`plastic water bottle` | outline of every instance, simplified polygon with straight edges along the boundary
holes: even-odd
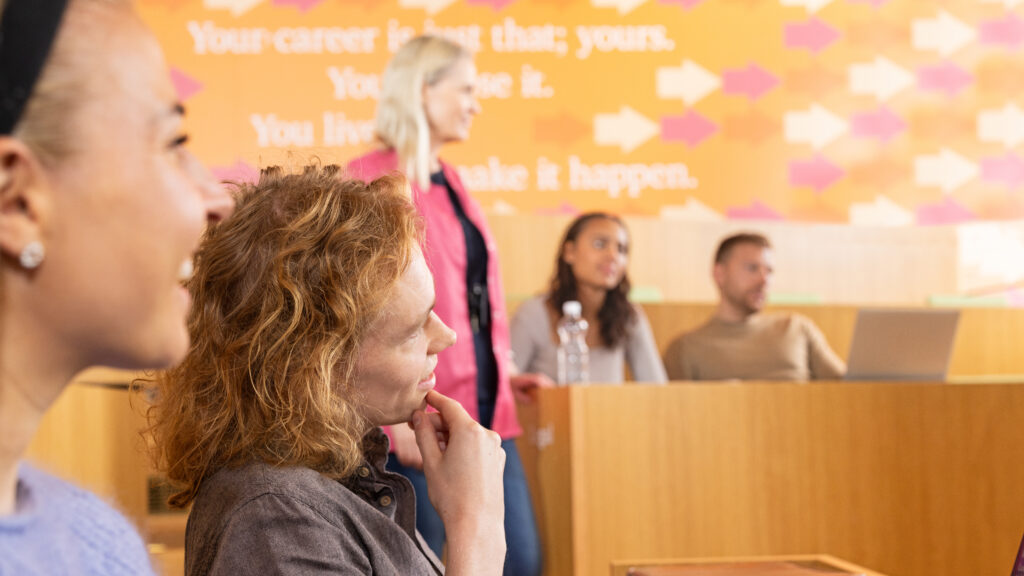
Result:
[[[563,386],[589,382],[589,351],[586,341],[588,323],[581,316],[582,309],[579,301],[566,301],[562,307],[563,315],[557,326],[557,331],[560,341],[557,354],[558,366],[558,385]]]

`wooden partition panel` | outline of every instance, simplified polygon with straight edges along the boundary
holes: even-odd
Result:
[[[874,384],[839,383],[811,384],[748,383],[744,384],[676,384],[663,387],[580,387],[543,390],[532,407],[537,418],[522,442],[540,445],[537,451],[524,450],[524,458],[532,459],[549,576],[606,574],[613,559],[828,553],[892,576],[954,576],[1007,573],[1012,565],[1024,520],[1024,426],[1024,385]]]

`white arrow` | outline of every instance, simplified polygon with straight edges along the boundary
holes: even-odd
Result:
[[[932,51],[944,56],[950,56],[973,41],[976,35],[975,29],[966,24],[942,9],[934,19],[915,19],[912,23],[912,44],[915,49],[922,51]]]
[[[780,0],[781,5],[791,7],[803,7],[810,13],[814,13],[832,2],[832,0]]]
[[[996,142],[1001,143],[1008,148],[1015,147],[1024,141],[1024,112],[1013,103],[1008,103],[1004,108],[979,112],[977,126],[977,138],[984,142]]]
[[[915,77],[912,73],[902,68],[886,58],[878,55],[873,62],[850,65],[849,71],[849,88],[852,93],[863,95],[873,95],[880,101],[886,101],[898,93],[914,85]]]
[[[855,203],[850,206],[849,213],[850,224],[861,226],[890,226],[894,227],[910,225],[914,223],[915,217],[913,213],[894,202],[884,195],[878,195],[873,203]]]
[[[241,15],[251,10],[256,6],[264,2],[264,0],[203,0],[203,7],[209,10],[228,10],[236,17]]]
[[[815,103],[807,111],[787,112],[784,116],[784,138],[787,142],[796,143],[809,143],[816,149],[820,149],[838,138],[848,131],[848,125],[846,121],[823,107]]]
[[[455,0],[399,0],[399,6],[403,8],[414,9],[424,9],[428,15],[433,15],[443,10],[455,2]]]
[[[914,180],[917,185],[923,187],[939,187],[947,194],[959,188],[976,177],[979,171],[978,166],[962,156],[944,147],[938,155],[922,156],[916,157],[914,161]]]
[[[687,106],[691,106],[719,88],[721,84],[720,78],[692,61],[686,59],[680,67],[659,67],[656,71],[656,92],[658,97],[664,99],[682,99]]]
[[[719,221],[723,221],[723,216],[697,199],[690,196],[683,205],[666,205],[661,208],[660,215],[662,219],[705,222]]]
[[[609,8],[613,7],[617,9],[620,14],[625,14],[630,12],[647,1],[648,0],[591,0],[591,4],[595,7],[600,8]]]
[[[594,117],[594,139],[596,144],[619,146],[623,152],[630,152],[659,133],[660,126],[629,107],[624,105],[618,114],[599,114]]]
[[[1008,9],[1012,9],[1016,7],[1021,4],[1024,0],[979,0],[983,3],[997,4],[1001,4]]]

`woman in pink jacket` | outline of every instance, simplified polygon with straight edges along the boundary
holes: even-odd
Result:
[[[459,45],[437,36],[423,36],[412,39],[397,52],[383,76],[377,115],[377,135],[384,147],[349,163],[350,174],[367,180],[394,170],[405,172],[411,183],[414,203],[426,223],[424,253],[435,278],[436,314],[457,333],[457,342],[441,356],[435,371],[438,391],[457,400],[482,424],[500,434],[507,455],[504,486],[507,551],[505,574],[530,576],[541,573],[540,547],[530,497],[514,440],[521,432],[516,416],[514,393],[524,396],[528,388],[551,384],[544,375],[510,375],[508,327],[495,244],[480,208],[464,188],[455,169],[438,158],[443,144],[467,140],[473,117],[481,110],[474,94],[476,71],[472,56]],[[439,556],[444,543],[444,529],[427,496],[420,455],[409,428],[398,425],[390,430],[395,458],[389,459],[388,467],[409,477],[417,491],[417,528]]]

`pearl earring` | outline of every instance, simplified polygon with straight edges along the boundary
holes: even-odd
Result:
[[[22,267],[29,270],[35,269],[43,262],[45,255],[45,250],[43,245],[38,241],[31,241],[24,247],[19,256],[19,261]]]

